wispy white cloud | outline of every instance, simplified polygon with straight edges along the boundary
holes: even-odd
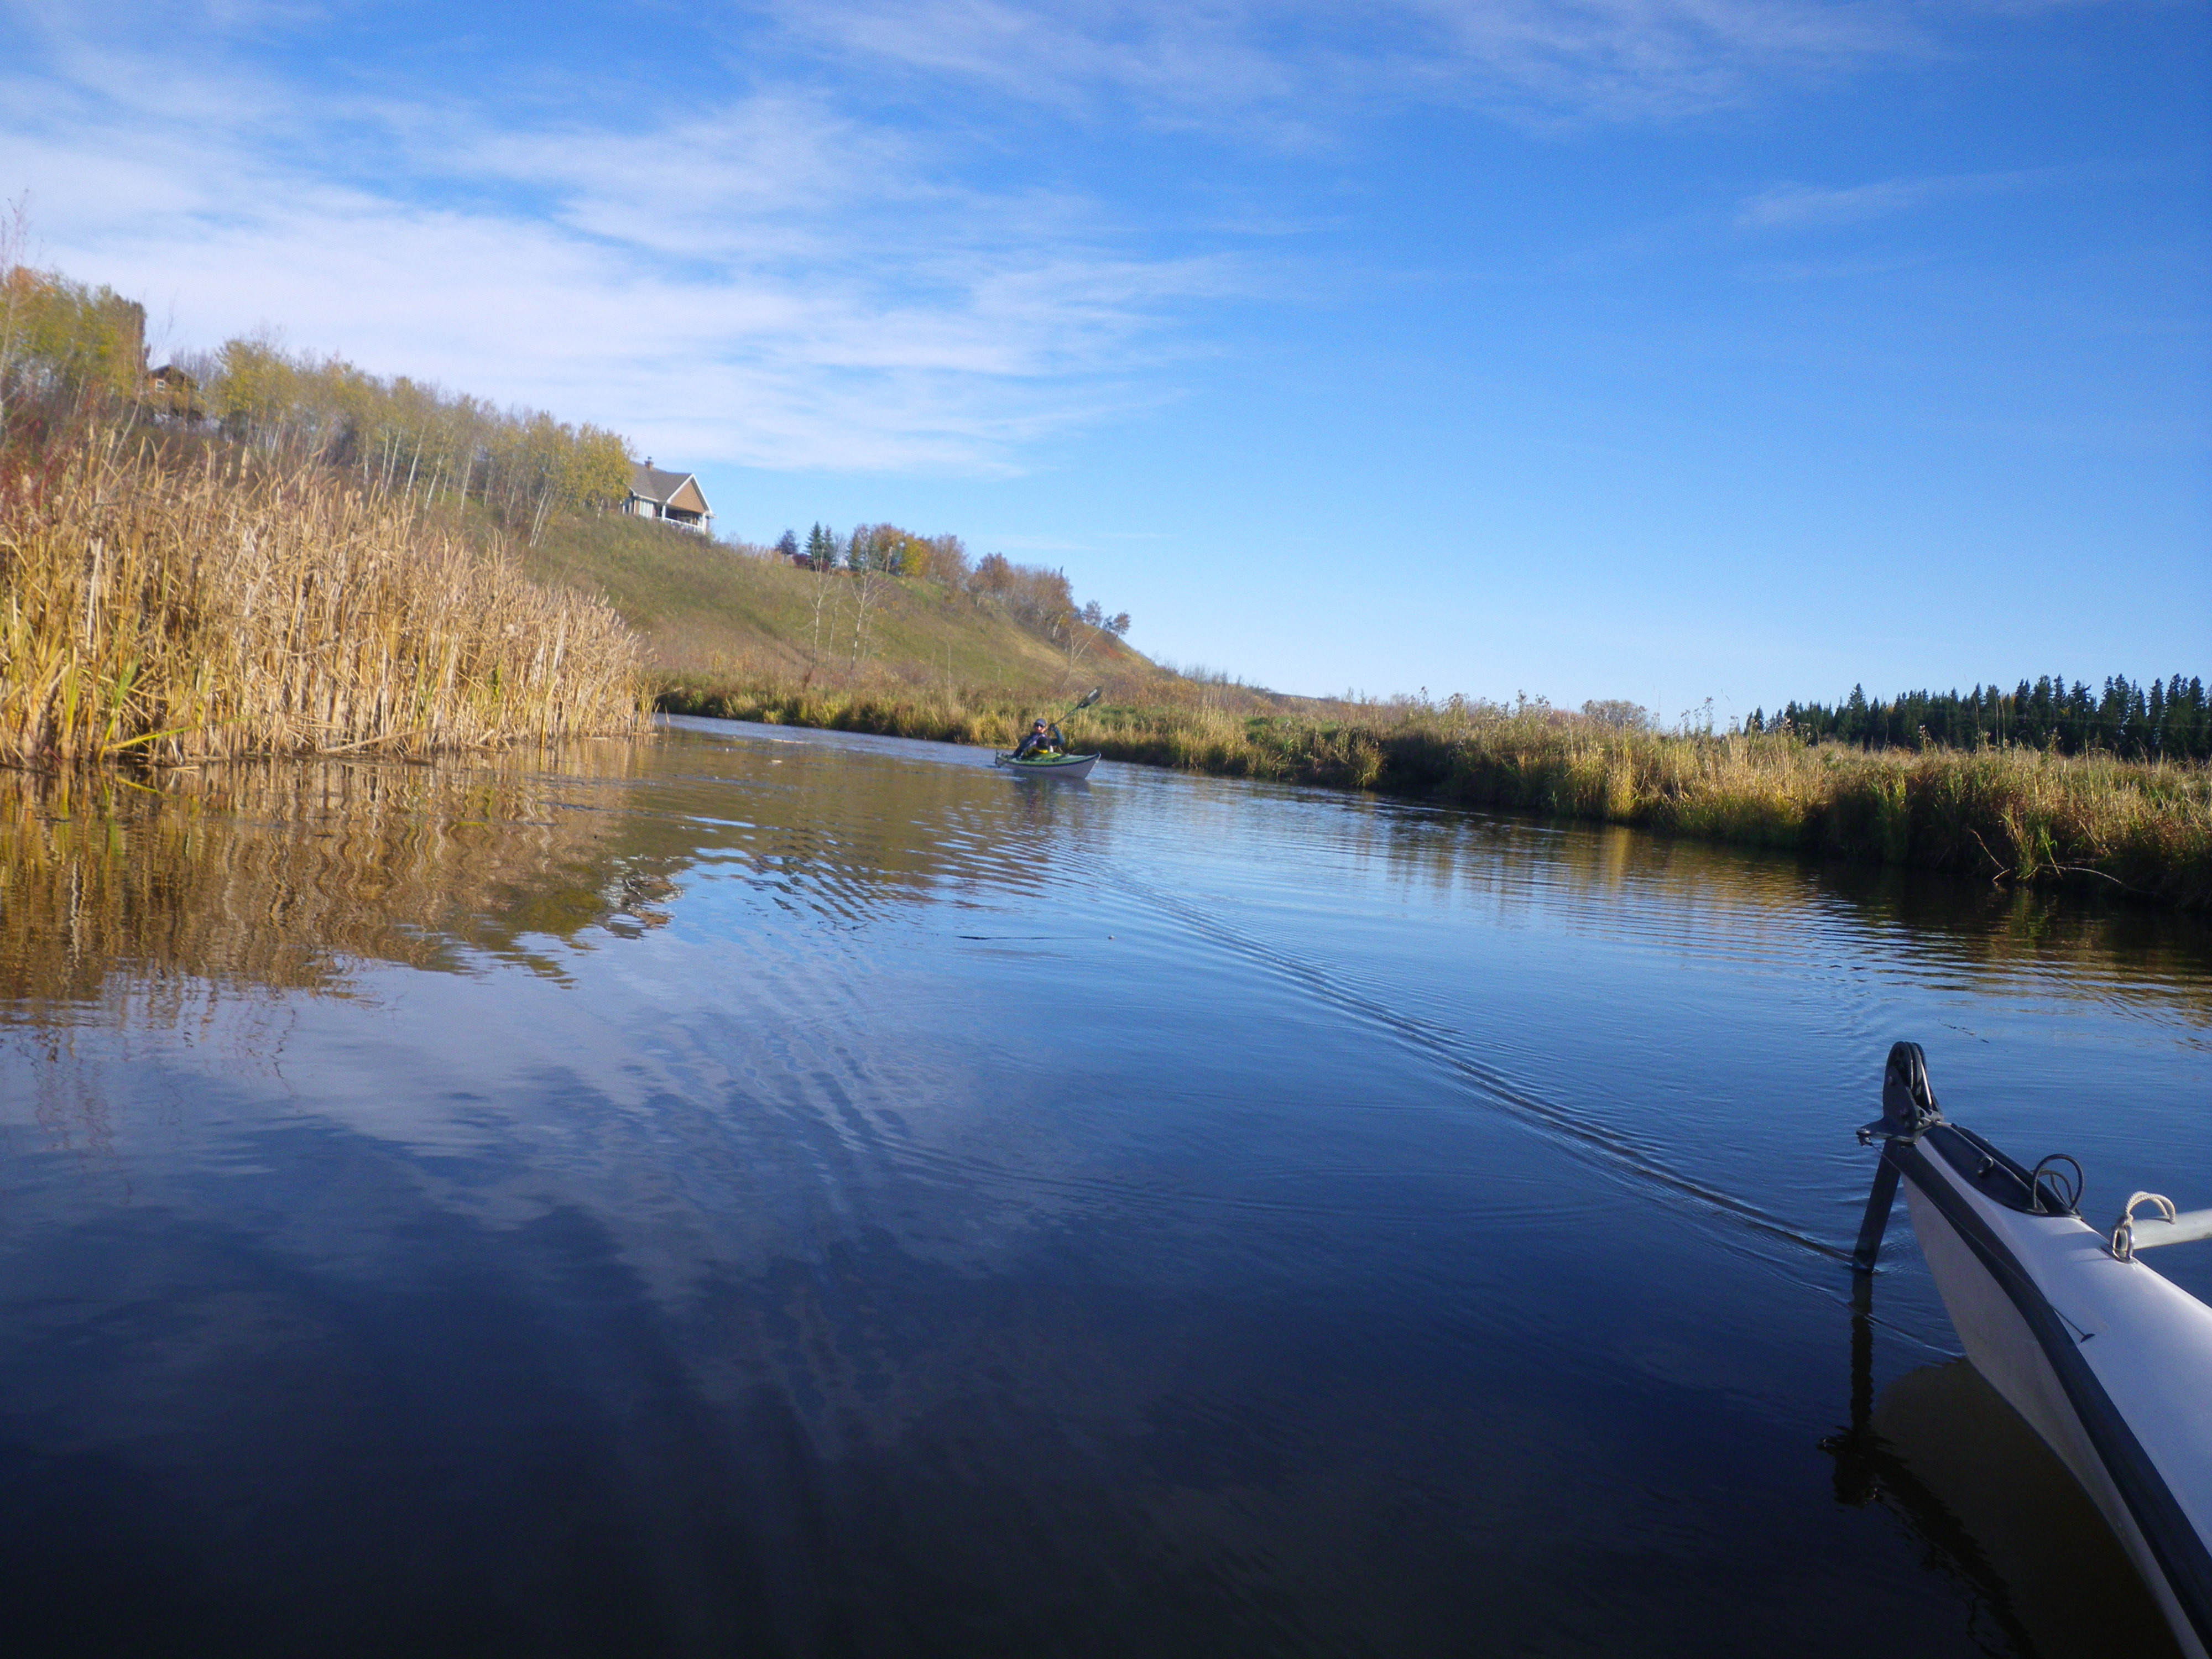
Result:
[[[1116,99],[1149,120],[1310,143],[1375,105],[1411,100],[1473,102],[1534,119],[1654,118],[1751,96],[1777,78],[1907,58],[1932,49],[1922,0],[1382,0],[1355,10],[1307,0],[763,0],[802,52],[777,68],[701,69],[676,106],[616,95],[532,98],[387,67],[381,79],[308,69],[259,43],[300,38],[304,8],[251,0],[115,0],[99,19],[51,0],[1,0],[0,195],[31,187],[36,219],[56,261],[142,296],[201,342],[273,323],[300,344],[623,428],[661,453],[781,467],[1007,469],[1038,436],[1170,394],[1147,370],[1194,355],[1192,320],[1213,301],[1256,291],[1285,221],[1227,198],[1203,232],[1123,222],[1105,204],[1006,155],[991,100],[1010,98],[1092,120]],[[1964,178],[1775,189],[1741,207],[1747,229],[1841,222],[1999,184]],[[563,63],[535,73],[584,85],[592,66]],[[331,17],[362,23],[361,0],[331,0]]]
[[[190,62],[153,65],[64,34],[42,76],[0,74],[0,188],[32,190],[33,215],[53,262],[143,297],[199,344],[270,324],[299,345],[617,427],[662,455],[772,466],[1005,471],[1042,434],[1148,398],[1128,373],[1172,352],[1176,318],[1244,280],[1235,260],[1219,253],[1157,255],[1133,247],[1085,200],[1049,191],[975,190],[915,140],[791,92],[732,97],[658,126],[514,125],[448,101],[329,106],[219,64],[207,86]],[[382,169],[347,155],[366,133]]]
[[[1474,89],[1495,93],[1518,89],[1565,112],[1617,119],[1659,118],[1742,101],[1784,80],[1928,56],[1934,46],[1921,7],[1877,0],[1821,3],[1817,0],[1411,0],[1451,46],[1451,56]]]
[[[1292,0],[781,0],[776,11],[791,33],[841,53],[869,55],[929,74],[961,76],[1040,103],[1079,109],[1109,94],[1130,99],[1158,119],[1212,125],[1261,120],[1307,130],[1354,106],[1411,100],[1486,103],[1507,113],[1539,118],[1651,118],[1741,100],[1779,78],[1929,55],[1935,48],[1934,9],[1909,0],[1379,0],[1358,9]]]
[[[1738,227],[1749,229],[1793,229],[1838,226],[1910,212],[1941,201],[2017,191],[2045,181],[2050,175],[2040,172],[2021,171],[1891,179],[1843,187],[1792,184],[1780,185],[1744,201],[1735,216]]]

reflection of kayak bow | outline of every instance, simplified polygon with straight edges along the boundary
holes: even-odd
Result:
[[[1962,1358],[1905,1371],[1876,1394],[1872,1382],[1873,1322],[1869,1313],[1852,1315],[1852,1430],[1821,1443],[1837,1460],[1838,1497],[1851,1507],[1878,1501],[1904,1524],[1929,1558],[1967,1587],[1977,1606],[1976,1622],[1990,1619],[2008,1639],[2006,1650],[2045,1659],[2179,1658],[2168,1623],[2116,1537],[2070,1473],[1968,1361]]]
[[[1009,753],[999,753],[994,759],[995,765],[1020,774],[1068,779],[1086,778],[1100,757],[1099,754],[1057,756],[1038,758],[1018,759]]]
[[[2203,1659],[2212,1649],[2212,1309],[2132,1256],[2151,1245],[2212,1237],[2212,1212],[2178,1217],[2160,1200],[2160,1216],[2124,1218],[2109,1239],[2079,1217],[2080,1175],[2053,1168],[2072,1160],[2053,1156],[2029,1170],[1974,1133],[1947,1121],[1936,1103],[1917,1045],[1895,1044],[1885,1075],[1884,1118],[1860,1131],[1863,1140],[1881,1139],[1883,1152],[1853,1265],[1870,1271],[1893,1194],[1903,1179],[1917,1237],[1952,1322],[1972,1364],[2063,1462],[2102,1513],[2163,1612],[2185,1656]]]

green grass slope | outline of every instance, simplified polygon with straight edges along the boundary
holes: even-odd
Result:
[[[526,574],[550,584],[603,595],[647,642],[652,668],[662,682],[838,686],[896,684],[922,690],[1053,696],[1071,684],[1110,682],[1131,692],[1176,678],[1110,636],[1090,629],[1073,659],[1064,647],[1022,624],[994,600],[924,580],[811,572],[648,522],[611,514],[551,522],[521,558]]]

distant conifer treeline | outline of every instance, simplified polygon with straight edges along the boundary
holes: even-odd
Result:
[[[1755,709],[1746,724],[1749,731],[1788,731],[1809,740],[1832,739],[1874,749],[2021,744],[2072,755],[2100,751],[2131,759],[2212,760],[2212,713],[2201,678],[2175,676],[2138,684],[2120,675],[2106,678],[2100,693],[2080,680],[2069,686],[2063,676],[2021,682],[2011,691],[1978,684],[1971,693],[1912,691],[1891,701],[1869,700],[1860,686],[1836,705],[1790,702],[1774,716]]]

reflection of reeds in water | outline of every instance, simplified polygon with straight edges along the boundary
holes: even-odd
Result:
[[[2179,1014],[2200,1028],[2212,1015],[2212,934],[2198,915],[2134,902],[2100,886],[2004,885],[1871,863],[1814,863],[1791,856],[1758,856],[1689,837],[1650,836],[1620,825],[1564,825],[1515,816],[1465,813],[1373,795],[1342,795],[1331,805],[1324,833],[1347,872],[1371,870],[1424,898],[1516,927],[1534,919],[1584,938],[1657,941],[1703,959],[1772,960],[1787,970],[1810,950],[1821,960],[1844,951],[1929,976],[1966,975],[1988,990],[2033,987],[2039,997],[2127,1002]],[[1172,824],[1175,840],[1231,856],[1244,847],[1254,870],[1267,865],[1272,836],[1262,820],[1291,809],[1266,793],[1204,789],[1146,791],[1147,818]],[[1111,810],[1118,791],[1092,793],[1091,817]]]
[[[1403,811],[1377,801],[1370,849],[1401,879],[1434,892],[1477,899],[1502,918],[1544,909],[1566,927],[1611,936],[1664,934],[1702,952],[1793,957],[1815,933],[1850,938],[1932,975],[1966,972],[1989,984],[2035,974],[2037,994],[2057,999],[2112,999],[2185,1010],[2198,1023],[2212,1014],[2212,935],[2198,916],[2082,890],[1958,880],[1896,866],[1838,863],[1817,867],[1793,859],[1749,859],[1729,848],[1601,824],[1562,834],[1514,818],[1461,820],[1455,815]]]
[[[113,434],[78,441],[0,468],[0,760],[36,763],[114,757],[161,760],[365,750],[399,754],[637,730],[641,718],[637,645],[605,604],[533,585],[503,559],[484,557],[428,527],[392,501],[342,488],[309,470],[261,470],[232,459],[177,471]]]
[[[630,744],[586,744],[518,766],[452,769],[357,762],[250,763],[159,775],[148,785],[106,775],[0,775],[0,1000],[12,1019],[40,1022],[68,1006],[132,997],[134,1020],[173,1021],[185,1002],[240,986],[316,990],[343,988],[349,965],[374,959],[433,969],[453,962],[458,946],[524,955],[526,935],[565,936],[626,910],[644,911],[665,887],[648,872],[629,869],[606,843],[602,815],[555,810],[550,795],[564,786],[629,776],[638,753]]]

